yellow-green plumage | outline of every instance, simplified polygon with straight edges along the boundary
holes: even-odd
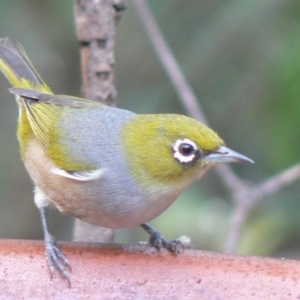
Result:
[[[15,41],[8,39],[1,40],[1,47],[7,47],[7,52],[0,56],[0,68],[13,87],[36,90],[45,93],[52,93],[50,89],[38,74],[28,58],[22,46]],[[24,158],[26,148],[29,141],[34,135],[34,129],[28,117],[28,109],[25,104],[23,99],[19,98],[18,103],[20,111],[17,134],[20,145],[21,157]],[[11,51],[13,55],[9,52]],[[20,72],[20,68],[22,68]]]
[[[53,162],[57,167],[62,169],[71,171],[84,170],[90,170],[95,169],[82,162],[74,160],[66,151],[63,144],[61,143],[60,130],[56,125],[58,121],[62,116],[64,110],[68,109],[67,107],[63,107],[53,104],[37,103],[30,106],[30,113],[28,117],[33,132],[35,137],[40,141],[45,148],[45,151],[47,155]]]
[[[25,153],[28,143],[33,136],[33,132],[28,119],[27,116],[25,107],[21,104],[19,104],[19,111],[20,109],[19,115],[17,131],[17,135],[20,147],[20,151],[21,157],[24,160]]]
[[[82,161],[74,159],[67,150],[65,146],[62,142],[69,133],[59,127],[58,121],[62,118],[69,119],[70,106],[76,107],[75,114],[77,113],[81,114],[84,110],[92,108],[98,108],[102,106],[100,103],[82,99],[80,98],[73,98],[69,97],[68,100],[72,101],[65,106],[58,105],[52,105],[54,111],[56,111],[55,118],[53,118],[51,128],[48,133],[48,143],[46,149],[47,154],[55,164],[59,168],[70,171],[78,171],[83,170],[87,171],[94,170],[99,166],[92,165]],[[76,132],[76,128],[74,128],[73,137],[75,140],[79,133]],[[59,99],[59,102],[63,102],[64,99]],[[87,134],[85,131],[81,135]],[[71,114],[71,119],[74,114]],[[83,119],[82,122],[86,122]],[[60,97],[65,97],[63,96],[57,96]]]
[[[163,114],[159,115],[137,115],[129,122],[124,124],[121,135],[123,138],[125,152],[124,155],[133,174],[137,181],[142,181],[141,184],[152,185],[156,182],[175,184],[188,178],[202,166],[200,165],[206,163],[202,160],[196,161],[194,165],[185,166],[179,163],[174,160],[172,148],[177,139],[181,139],[188,138],[196,143],[200,151],[207,152],[213,151],[224,144],[222,140],[213,130],[191,118],[180,115],[170,114]]]
[[[94,168],[76,160],[67,155],[64,148],[58,141],[60,133],[55,125],[61,116],[64,108],[55,104],[44,103],[36,101],[27,101],[23,98],[16,96],[20,111],[18,123],[17,135],[20,146],[21,157],[24,159],[28,143],[32,138],[36,137],[44,147],[46,152],[53,162],[60,168],[67,170],[80,170],[84,169],[89,170]],[[0,68],[13,87],[27,90],[31,90],[55,96],[47,85],[38,74],[27,56],[24,49],[20,44],[12,40],[6,39],[1,41],[1,47],[7,47],[8,51],[0,56]],[[86,100],[87,103],[90,101]]]
[[[91,101],[79,98],[56,95],[46,95],[29,90],[25,90],[24,93],[30,95],[34,99],[40,97],[39,101],[32,101],[32,103],[25,103],[27,120],[33,135],[43,146],[45,152],[55,166],[64,170],[69,171],[94,170],[96,167],[77,159],[73,157],[71,152],[68,152],[64,143],[65,135],[69,136],[70,134],[69,130],[73,130],[72,136],[75,140],[77,134],[76,127],[68,129],[60,127],[60,120],[65,119],[71,119],[78,114],[82,114],[84,110],[102,107],[102,105],[96,102]],[[24,126],[21,123],[21,128]]]

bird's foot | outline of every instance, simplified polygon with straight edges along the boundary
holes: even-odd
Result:
[[[142,228],[146,230],[146,232],[150,235],[149,244],[154,247],[160,250],[164,248],[168,250],[176,255],[183,251],[185,247],[184,246],[182,242],[178,239],[172,240],[174,241],[169,241],[164,238],[163,235],[154,228],[148,224],[147,225],[146,223],[141,225]]]
[[[69,287],[71,286],[70,278],[68,273],[66,269],[66,267],[70,269],[71,271],[71,267],[69,262],[65,255],[63,254],[57,246],[55,238],[48,232],[45,236],[45,253],[49,269],[51,274],[51,279],[53,276],[54,270],[57,269],[62,276],[68,281]]]
[[[184,250],[184,246],[181,242],[181,241],[177,239],[170,241],[166,240],[162,235],[161,233],[157,231],[150,235],[149,243],[150,245],[155,247],[159,250],[163,249],[164,248],[168,250],[176,255],[183,251]]]

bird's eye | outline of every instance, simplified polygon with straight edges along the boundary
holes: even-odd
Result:
[[[181,143],[183,144],[179,145],[178,150],[183,156],[189,156],[194,153],[195,149],[194,148],[191,144],[185,143]]]
[[[196,144],[192,141],[188,139],[179,139],[174,143],[173,148],[173,154],[175,159],[180,163],[187,164],[195,161],[199,156],[199,150]]]

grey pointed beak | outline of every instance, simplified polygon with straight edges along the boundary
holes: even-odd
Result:
[[[206,155],[205,160],[206,160],[212,163],[230,163],[234,162],[241,163],[254,163],[254,161],[243,155],[228,148],[224,146],[220,146],[217,150]]]

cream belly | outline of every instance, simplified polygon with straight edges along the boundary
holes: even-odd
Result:
[[[28,145],[25,157],[25,166],[36,186],[35,195],[35,200],[37,207],[47,206],[52,203],[61,211],[72,215],[88,223],[102,227],[115,228],[120,228],[136,226],[149,221],[159,215],[173,203],[181,191],[185,187],[156,188],[157,191],[151,193],[151,196],[138,194],[128,194],[123,190],[113,190],[103,193],[101,178],[89,181],[79,181],[54,174],[50,171],[53,164],[46,154],[43,147],[36,139],[32,139]]]

